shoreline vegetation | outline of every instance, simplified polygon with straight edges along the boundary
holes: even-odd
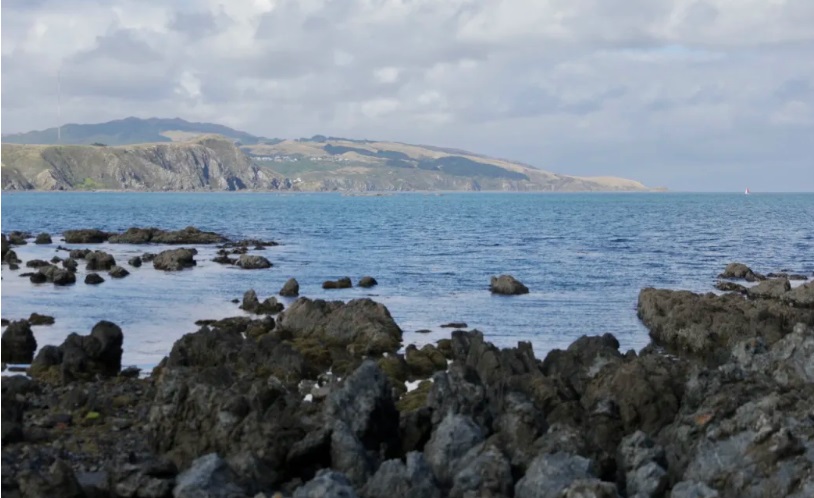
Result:
[[[699,497],[784,496],[802,498],[814,495],[814,280],[786,271],[764,275],[738,262],[726,267],[713,286],[725,292],[699,294],[686,291],[646,288],[640,291],[636,313],[649,332],[650,344],[639,351],[621,351],[614,335],[584,335],[567,347],[538,358],[527,341],[502,350],[488,342],[488,331],[468,330],[462,322],[421,348],[403,342],[402,331],[385,306],[368,298],[330,301],[300,297],[286,308],[273,296],[262,299],[247,289],[240,307],[252,315],[195,322],[200,328],[181,337],[149,374],[121,365],[123,343],[131,332],[103,319],[85,334],[71,334],[59,345],[38,345],[31,329],[61,319],[34,314],[23,320],[3,321],[3,364],[24,365],[26,375],[2,376],[2,490],[7,496],[187,498],[198,497],[550,497]],[[24,267],[39,285],[76,285],[77,266],[110,278],[126,278],[125,263],[91,247],[102,242],[144,244],[146,253],[127,262],[130,267],[152,264],[156,271],[195,271],[196,244],[216,244],[220,263],[261,272],[272,263],[250,252],[277,242],[252,240],[235,241],[191,227],[176,231],[134,227],[120,234],[85,228],[63,232],[64,242],[90,248],[58,250],[54,261],[20,261],[13,249],[22,244],[60,242],[48,234],[9,233],[2,236],[4,278]],[[506,274],[492,280],[492,291],[516,295],[530,290]],[[300,287],[292,278],[278,294],[297,297]],[[348,279],[348,285],[377,285],[374,277]],[[151,243],[174,244],[180,247],[150,254]]]

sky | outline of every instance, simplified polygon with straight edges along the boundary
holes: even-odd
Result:
[[[93,123],[128,117],[174,117],[222,124],[265,137],[296,138],[318,134],[446,146],[524,162],[554,172],[587,176],[621,176],[681,191],[814,191],[814,0],[105,0],[2,0],[2,133],[12,133],[52,127],[60,123]],[[61,120],[57,111],[57,79],[61,84]]]

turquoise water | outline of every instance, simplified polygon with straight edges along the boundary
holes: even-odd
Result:
[[[484,193],[404,194],[385,196],[344,196],[335,194],[134,193],[2,193],[2,229],[59,234],[67,228],[91,227],[118,232],[134,225],[174,229],[192,225],[232,237],[274,239],[282,244],[259,252],[275,263],[270,270],[244,271],[210,262],[214,249],[200,249],[197,268],[179,273],[159,273],[149,265],[131,270],[131,276],[93,287],[83,284],[84,270],[80,270],[78,285],[65,288],[33,284],[3,266],[2,317],[15,320],[36,311],[57,317],[55,326],[34,328],[40,345],[58,343],[71,331],[87,333],[94,322],[106,318],[122,325],[125,333],[124,363],[150,367],[162,359],[177,338],[196,329],[194,320],[242,314],[232,300],[253,287],[262,298],[276,293],[288,277],[298,278],[303,296],[346,300],[367,295],[386,304],[405,333],[406,342],[433,342],[449,333],[440,324],[462,320],[501,346],[513,345],[519,340],[531,341],[539,357],[553,348],[565,347],[582,334],[615,333],[624,348],[643,348],[648,339],[634,312],[639,289],[651,286],[708,291],[727,262],[743,261],[762,273],[784,269],[811,274],[814,269],[814,194],[488,194]],[[488,291],[489,276],[509,272],[530,287],[529,295],[513,297],[492,296]],[[381,283],[373,289],[321,290],[321,281],[349,276],[355,280],[369,273]],[[60,239],[50,246],[27,245],[16,249],[22,259],[51,258]],[[101,244],[119,260],[161,248]],[[432,329],[430,334],[415,334],[418,329]]]

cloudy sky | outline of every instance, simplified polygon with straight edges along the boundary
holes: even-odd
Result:
[[[57,72],[62,76],[62,122],[91,123],[131,116],[170,117],[216,122],[268,137],[298,137],[319,134],[449,146],[519,160],[542,168],[568,174],[624,176],[677,190],[814,190],[814,0],[74,0],[2,0],[2,133],[48,128],[57,125]]]

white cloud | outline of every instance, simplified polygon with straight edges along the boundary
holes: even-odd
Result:
[[[678,188],[723,188],[734,164],[749,170],[753,184],[783,181],[772,158],[782,156],[790,171],[798,171],[814,153],[810,137],[814,129],[814,2],[807,0],[519,0],[501,2],[414,0],[279,0],[179,2],[152,0],[44,0],[4,2],[2,22],[3,132],[11,132],[55,126],[55,77],[61,67],[63,86],[63,118],[70,122],[97,122],[131,115],[180,117],[221,122],[259,135],[293,137],[317,134],[432,143],[514,158],[557,171],[586,175],[613,174]],[[814,188],[813,178],[793,180],[776,188]]]

